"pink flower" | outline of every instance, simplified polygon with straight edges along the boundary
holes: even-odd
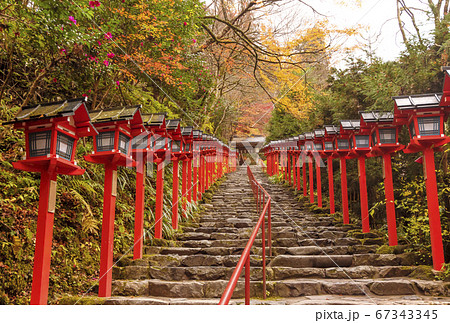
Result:
[[[104,36],[105,38],[106,39],[112,39],[112,35],[111,32],[107,32],[107,34],[106,32]]]
[[[99,1],[89,1],[89,6],[92,8],[99,7],[101,5]]]
[[[53,78],[53,82],[56,83],[57,83],[57,79],[55,78]]]
[[[86,94],[81,95],[84,97],[88,97],[88,95]]]
[[[98,40],[98,45],[101,46],[103,44],[99,41]]]
[[[61,28],[62,32],[64,29],[62,26]]]
[[[113,53],[109,53],[108,52],[107,57],[111,59],[112,58],[116,55]]]
[[[196,43],[196,40],[194,39],[192,39],[193,43]]]
[[[143,42],[142,43],[141,41],[140,46],[143,46]]]
[[[179,84],[181,85],[182,83],[180,80]]]
[[[104,60],[103,62],[105,66],[109,66],[109,61],[108,60]]]
[[[187,26],[187,22],[182,23],[185,25],[183,26]]]
[[[68,19],[76,25],[77,23],[76,19],[72,16],[69,16]]]
[[[119,86],[120,85],[120,81],[116,81],[116,85]]]

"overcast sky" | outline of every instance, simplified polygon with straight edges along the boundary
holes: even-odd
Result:
[[[361,25],[367,27],[361,33],[361,37],[351,37],[344,41],[338,41],[339,44],[350,47],[356,45],[363,46],[367,46],[370,42],[375,55],[385,60],[393,60],[397,58],[404,47],[400,33],[396,15],[397,15],[396,0],[302,0],[306,3],[312,6],[319,12],[327,17],[330,22],[339,28],[354,27]],[[276,15],[269,18],[272,22],[281,21],[289,15],[294,15],[298,21],[302,21],[306,17],[311,21],[325,18],[320,15],[316,15],[307,7],[295,0],[286,0],[284,10]],[[417,11],[415,13],[417,22],[422,32],[432,29],[432,23],[426,19],[425,14]],[[407,5],[418,8],[427,9],[426,4],[423,4],[424,0],[406,0]],[[343,63],[338,61],[343,58],[335,57],[332,63],[338,67],[344,67]],[[406,31],[413,29],[405,18],[406,25],[405,26]],[[358,56],[364,57],[364,52],[358,51]],[[211,0],[202,0],[207,4],[211,4]],[[360,2],[360,6],[355,5],[356,2]]]
[[[361,0],[361,7],[353,6],[343,6],[338,4],[346,1],[330,0],[315,0],[313,3],[315,8],[322,13],[328,16],[330,21],[340,27],[351,27],[360,24],[368,27],[368,31],[364,31],[362,35],[367,41],[360,37],[348,40],[344,45],[355,44],[368,44],[369,37],[373,43],[373,48],[377,56],[381,57],[385,60],[392,60],[398,57],[400,53],[404,48],[398,26],[397,17],[396,0]],[[426,19],[426,15],[416,12],[418,23],[422,30],[430,30],[430,24]],[[405,3],[416,7],[425,8],[418,0],[409,0]],[[406,29],[411,29],[407,21]]]

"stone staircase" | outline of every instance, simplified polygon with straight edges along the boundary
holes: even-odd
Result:
[[[317,216],[304,211],[297,201],[293,191],[282,185],[268,184],[267,178],[258,168],[252,168],[255,175],[272,197],[272,221],[273,257],[267,259],[267,300],[262,299],[262,273],[261,240],[259,235],[252,250],[251,263],[251,304],[450,304],[450,283],[423,279],[432,272],[416,265],[413,254],[404,253],[402,247],[395,248],[395,253],[377,254],[377,250],[384,240],[373,233],[352,237],[347,233],[356,227],[350,225],[344,226],[328,216]],[[175,241],[170,241],[167,247],[146,246],[144,259],[134,260],[125,256],[113,270],[113,297],[106,300],[105,304],[217,304],[237,263],[258,218],[254,205],[251,189],[247,179],[246,170],[243,166],[229,176],[213,197],[210,204],[204,204],[205,210],[197,222],[185,226]],[[243,274],[229,304],[242,304],[244,295]]]

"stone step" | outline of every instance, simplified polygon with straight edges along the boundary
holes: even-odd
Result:
[[[317,295],[362,295],[371,296],[416,295],[439,296],[450,297],[450,282],[434,281],[428,281],[413,279],[386,278],[385,279],[290,279],[279,281],[267,281],[267,294],[272,297],[295,297]],[[227,285],[228,280],[194,281],[167,281],[154,279],[136,281],[120,280],[113,281],[112,292],[113,296],[144,296],[178,298],[220,298]],[[250,281],[250,297],[262,297],[262,283],[258,281]],[[244,294],[244,282],[241,278],[236,285],[232,298],[242,298]]]
[[[242,230],[239,232],[214,232],[210,233],[196,232],[189,232],[177,235],[176,239],[180,241],[199,240],[224,240],[245,239],[249,239],[253,230]],[[272,239],[295,239],[293,240],[302,239],[336,239],[343,238],[346,234],[340,231],[336,232],[330,231],[324,231],[320,232],[308,231],[298,232],[289,230],[274,230],[272,233]],[[256,238],[261,238],[262,234],[260,230]],[[265,232],[268,232],[267,227]]]
[[[378,245],[354,245],[352,246],[337,246],[321,247],[313,246],[291,247],[274,247],[273,250],[274,255],[322,255],[326,254],[331,255],[344,255],[348,254],[369,253],[375,253],[378,248]]]
[[[243,247],[234,247],[230,248],[222,247],[198,248],[174,247],[151,247],[149,248],[145,248],[145,254],[148,255],[158,254],[167,255],[194,255],[198,254],[217,255],[241,255],[244,249]],[[261,252],[261,247],[255,246],[251,250],[252,254],[259,255]]]
[[[338,267],[365,266],[411,266],[415,264],[416,260],[413,254],[403,253],[405,254],[366,254],[344,255],[281,255],[274,257],[269,266],[274,267],[284,267],[301,268],[312,267],[323,268],[340,266]]]
[[[316,267],[306,267],[298,268],[277,266],[273,267],[268,266],[266,270],[266,280],[281,280],[303,278],[355,279],[371,279],[401,277],[415,277],[416,273],[421,274],[421,268],[413,266],[377,266],[333,267],[324,268]],[[115,267],[113,270],[113,279],[132,280],[138,280],[155,279],[171,281],[204,280],[229,280],[236,267],[211,266],[171,267],[145,266],[127,266],[122,268]],[[251,280],[262,280],[262,267],[253,266],[251,269]]]
[[[206,254],[184,255],[173,255],[155,254],[153,255],[146,255],[141,259],[133,260],[129,258],[125,258],[121,259],[116,268],[133,266],[150,267],[148,266],[169,267],[179,267],[202,266],[215,266],[235,267],[241,255],[210,255]],[[262,260],[260,256],[252,255],[250,257],[251,266],[262,266]]]
[[[222,267],[224,266],[201,266],[179,267],[137,266],[127,266],[122,268],[117,268],[113,270],[113,279],[132,280],[138,280],[155,279],[171,281],[206,280],[229,280],[236,266]],[[251,269],[251,280],[262,280],[262,267],[253,266]],[[265,273],[268,275],[272,273],[272,270]],[[271,276],[266,279],[273,279],[273,274]]]

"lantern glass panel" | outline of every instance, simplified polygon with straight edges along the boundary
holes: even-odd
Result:
[[[422,136],[431,136],[440,135],[440,116],[435,116],[437,117],[421,117],[417,118],[418,122],[419,130],[419,134]]]
[[[174,140],[172,143],[172,152],[180,152],[181,150],[181,141],[177,140]]]
[[[368,135],[357,135],[355,136],[356,146],[358,148],[369,148],[370,146],[370,142],[369,144],[370,138],[370,136]]]
[[[132,139],[132,149],[144,149],[148,148],[148,135],[142,134],[137,136]]]
[[[60,132],[58,132],[57,137],[57,138],[56,154],[61,157],[68,160],[71,160],[73,148],[75,140],[75,139],[71,137]]]
[[[315,144],[315,149],[316,151],[320,151],[323,150],[323,144],[321,143],[315,143],[314,146]]]
[[[165,147],[166,138],[164,137],[157,137],[154,144],[154,151],[163,150]]]
[[[349,140],[345,139],[338,139],[337,141],[337,145],[339,149],[349,149],[350,145],[349,147]]]
[[[351,149],[355,148],[354,147],[354,145],[353,138],[349,140],[350,148]]]
[[[128,155],[129,151],[129,146],[130,138],[126,135],[122,133],[119,133],[119,139],[118,150],[122,153]]]
[[[310,151],[312,150],[312,143],[306,143],[306,149]]]
[[[51,131],[45,131],[41,132],[38,132],[30,133],[29,136],[30,157],[45,156],[50,153]]]
[[[326,140],[325,145],[325,150],[334,150],[334,147],[333,142],[328,141],[328,143]]]
[[[409,129],[411,138],[415,137],[416,135],[415,127],[414,125],[414,121],[412,121],[409,125]]]
[[[100,132],[97,136],[97,150],[98,152],[107,151],[112,151],[114,148],[114,140],[115,132],[113,131],[108,131],[106,132]]]
[[[371,135],[372,146],[378,145],[376,144],[378,143],[377,138],[376,131],[373,131]]]
[[[397,142],[396,137],[396,129],[394,128],[389,128],[387,129],[379,129],[380,141],[381,144],[394,144]]]

